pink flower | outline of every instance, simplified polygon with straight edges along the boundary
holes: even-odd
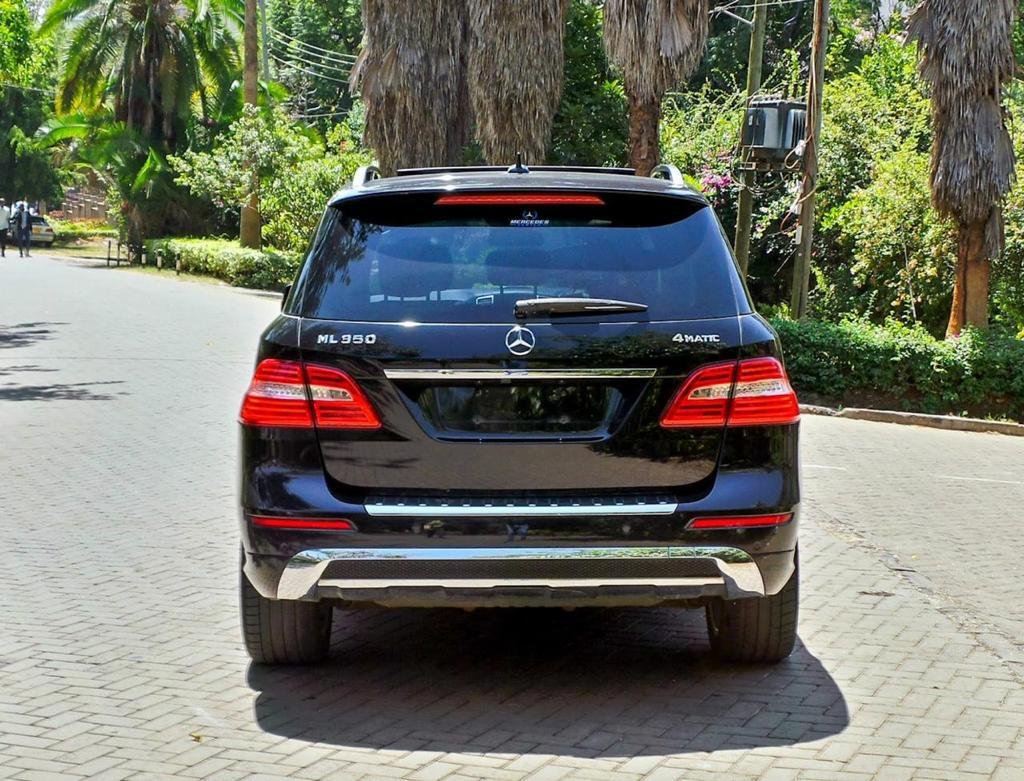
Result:
[[[702,172],[699,180],[702,190],[706,193],[713,196],[723,192],[733,187],[734,181],[732,177],[727,173],[720,173],[713,171],[706,167]]]

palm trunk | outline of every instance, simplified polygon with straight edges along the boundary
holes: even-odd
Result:
[[[257,105],[258,95],[258,46],[257,23],[257,0],[246,0],[244,18],[244,55],[243,88],[245,102],[251,105]]]
[[[630,164],[639,176],[648,176],[656,165],[660,163],[659,128],[661,108],[659,100],[644,101],[630,95],[628,99],[629,129]]]
[[[983,329],[988,327],[988,297],[991,262],[988,257],[986,242],[986,220],[959,225],[958,230],[958,253],[951,310],[946,336],[958,336],[966,325]]]

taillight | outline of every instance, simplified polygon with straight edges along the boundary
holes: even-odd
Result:
[[[268,427],[311,428],[314,422],[306,392],[302,366],[299,362],[265,358],[257,367],[250,385],[245,395],[240,414],[240,422],[246,425]]]
[[[735,373],[735,362],[706,365],[690,375],[667,408],[660,421],[663,427],[673,428],[680,427],[708,427],[725,426],[727,417],[730,392],[732,387]]]
[[[754,358],[735,362],[713,364],[700,368],[689,376],[662,416],[660,424],[668,428],[769,425],[783,425],[796,422],[799,418],[798,403],[781,363],[776,358]]]
[[[317,426],[322,428],[361,429],[375,429],[380,427],[381,423],[376,411],[357,384],[344,372],[323,366],[306,364],[305,369]]]
[[[239,421],[246,425],[264,427],[313,428],[315,422],[318,427],[338,429],[374,429],[380,427],[380,420],[375,410],[357,384],[345,373],[332,368],[316,365],[303,366],[300,362],[266,358],[258,365],[244,398]]]
[[[799,419],[799,404],[784,369],[776,358],[758,358],[739,361],[738,374],[728,421],[729,426],[782,425],[794,423]]]
[[[687,528],[695,530],[752,528],[778,526],[789,522],[793,516],[791,512],[781,514],[773,514],[749,516],[717,516],[696,518],[690,521]]]
[[[592,195],[564,193],[502,193],[500,194],[480,194],[448,195],[440,196],[434,203],[439,206],[449,205],[584,205],[601,206],[605,204],[602,198]]]

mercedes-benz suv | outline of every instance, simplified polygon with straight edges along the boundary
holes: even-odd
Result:
[[[753,308],[718,220],[708,202],[668,165],[643,178],[626,169],[512,168],[420,169],[382,178],[373,167],[359,170],[352,185],[332,198],[281,313],[262,335],[252,381],[241,406],[242,623],[245,643],[254,662],[311,664],[328,654],[333,606],[499,607],[668,606],[705,609],[712,650],[728,660],[775,662],[791,653],[797,623],[798,405],[784,368],[777,336]]]

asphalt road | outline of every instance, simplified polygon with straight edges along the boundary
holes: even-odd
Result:
[[[257,335],[276,309],[276,301],[241,291],[38,256],[24,261],[0,259],[0,778],[407,778],[411,779],[1024,778],[1024,567],[1022,439],[809,417],[803,424],[804,509],[800,645],[792,658],[773,668],[720,666],[709,657],[701,614],[671,610],[338,612],[331,663],[312,670],[268,671],[250,667],[240,644],[236,617],[235,414],[250,372]]]

